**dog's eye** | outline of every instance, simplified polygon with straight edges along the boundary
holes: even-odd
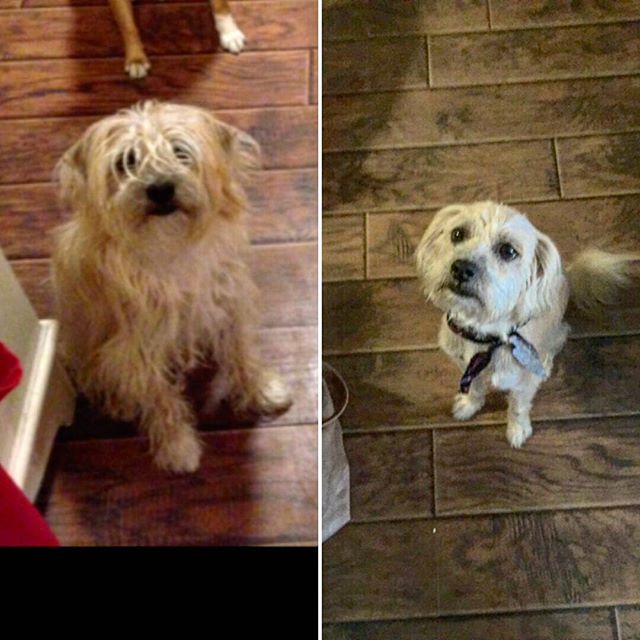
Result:
[[[451,240],[453,244],[456,244],[463,241],[465,239],[466,235],[465,229],[461,227],[456,227],[451,233]]]
[[[191,154],[189,152],[186,148],[179,144],[173,144],[172,149],[174,154],[179,161],[184,164],[189,164],[192,160]]]
[[[511,244],[507,243],[501,243],[497,248],[497,252],[502,261],[508,262],[513,260],[519,256],[519,255],[515,248]]]
[[[128,171],[133,171],[136,166],[136,156],[134,150],[130,150],[125,154],[120,154],[117,159],[115,165],[116,171],[121,174],[123,174]]]

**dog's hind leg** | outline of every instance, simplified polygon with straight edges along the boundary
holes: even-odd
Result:
[[[109,0],[111,8],[121,34],[125,48],[125,70],[131,78],[138,79],[145,77],[151,66],[149,61],[144,51],[142,43],[135,22],[132,9],[131,0]]]
[[[265,416],[275,416],[283,413],[290,408],[292,401],[288,388],[277,373],[265,367],[256,355],[257,349],[251,333],[240,320],[236,323],[234,331],[227,336],[223,346],[224,354],[219,360],[220,364],[219,375],[224,385],[229,390],[228,397],[236,410],[253,412]]]
[[[215,24],[219,35],[221,45],[224,49],[236,54],[244,49],[245,41],[245,37],[242,31],[238,27],[233,17],[227,0],[210,0],[210,4],[213,12]]]

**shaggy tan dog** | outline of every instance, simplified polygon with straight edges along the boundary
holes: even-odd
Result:
[[[520,447],[531,434],[530,409],[539,385],[550,375],[554,358],[562,348],[568,336],[569,326],[563,320],[569,297],[573,297],[578,307],[589,310],[612,301],[619,287],[628,285],[628,274],[631,261],[640,259],[640,254],[632,253],[616,255],[597,250],[584,251],[564,273],[559,253],[550,238],[536,229],[523,214],[508,206],[491,202],[480,202],[469,205],[453,205],[439,211],[426,231],[416,251],[417,268],[427,299],[445,312],[439,335],[439,345],[464,371],[453,407],[453,416],[460,420],[469,419],[483,407],[487,391],[492,387],[509,393],[506,437],[513,447]]]
[[[148,102],[96,122],[63,157],[58,166],[63,200],[72,210],[72,220],[59,229],[53,261],[53,277],[61,326],[62,351],[71,373],[81,391],[115,419],[138,420],[148,434],[155,460],[160,467],[179,472],[196,470],[201,454],[193,410],[183,395],[185,373],[204,362],[214,361],[219,369],[210,389],[211,405],[227,397],[238,410],[270,415],[284,412],[292,403],[280,378],[260,365],[252,337],[257,316],[255,291],[247,263],[246,197],[241,185],[251,167],[257,163],[258,145],[249,136],[215,119],[208,111],[192,107]]]

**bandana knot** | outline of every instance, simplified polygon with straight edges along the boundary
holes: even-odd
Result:
[[[546,372],[535,347],[529,342],[517,331],[522,325],[512,328],[507,337],[507,342],[498,336],[489,334],[482,335],[470,328],[461,327],[454,322],[450,315],[447,315],[447,323],[450,330],[464,339],[480,344],[490,345],[488,350],[476,353],[469,362],[460,380],[460,392],[467,394],[472,382],[489,364],[496,349],[504,345],[510,345],[512,355],[517,362],[529,371],[542,378],[546,378]]]

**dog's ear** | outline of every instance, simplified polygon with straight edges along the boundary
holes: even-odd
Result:
[[[70,148],[66,151],[62,157],[58,162],[55,169],[55,174],[60,184],[60,196],[64,204],[73,208],[78,199],[84,191],[86,186],[87,169],[88,146],[90,138],[90,131],[88,131]]]
[[[525,297],[526,314],[530,316],[541,314],[555,306],[562,291],[564,278],[560,254],[554,244],[548,236],[538,232],[537,240]]]
[[[438,211],[430,224],[427,228],[420,241],[415,253],[415,257],[418,268],[422,271],[424,266],[424,261],[429,259],[430,250],[433,244],[443,233],[443,225],[448,219],[464,210],[464,205],[457,204],[448,206]]]
[[[217,120],[216,125],[219,138],[222,148],[227,156],[230,163],[237,175],[242,178],[251,171],[260,168],[261,164],[261,152],[260,147],[256,140],[247,133],[235,127]]]
[[[224,153],[227,167],[231,169],[234,176],[241,181],[245,180],[251,171],[261,167],[261,153],[259,144],[247,133],[231,125],[217,119],[209,110],[199,109],[200,115],[204,119],[206,127],[214,139],[214,146]]]
[[[204,122],[205,129],[212,135],[214,148],[220,151],[224,154],[227,166],[232,169],[234,176],[242,180],[252,171],[261,167],[261,155],[260,146],[252,136],[231,125],[221,121],[208,109],[196,108],[200,117]]]

